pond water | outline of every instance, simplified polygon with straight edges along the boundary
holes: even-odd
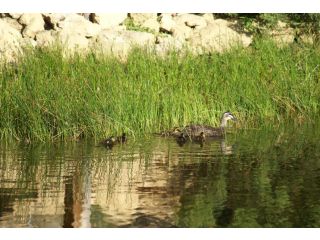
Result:
[[[292,125],[275,129],[245,130],[230,134],[224,139],[207,141],[201,146],[195,143],[187,143],[180,147],[173,138],[149,137],[130,139],[127,144],[109,149],[97,147],[93,139],[70,143],[42,144],[25,145],[14,143],[1,143],[0,148],[0,227],[320,227],[320,128],[313,125],[305,126]]]

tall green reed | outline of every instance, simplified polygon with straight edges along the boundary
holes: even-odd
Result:
[[[273,42],[266,40],[258,40],[251,47],[244,49],[236,47],[224,53],[215,53],[196,56],[190,53],[182,54],[173,51],[163,58],[151,52],[135,49],[130,53],[126,63],[110,56],[99,56],[93,53],[84,56],[76,55],[65,59],[60,48],[35,49],[22,56],[18,63],[13,65],[1,65],[0,70],[0,132],[2,138],[13,137],[20,139],[35,139],[43,141],[53,139],[86,136],[100,137],[125,131],[132,135],[149,133],[190,123],[218,124],[222,112],[229,110],[239,118],[241,127],[252,127],[267,123],[274,123],[290,119],[311,120],[319,112],[320,92],[319,88],[320,68],[320,54],[319,47],[315,46],[293,44],[279,49]]]

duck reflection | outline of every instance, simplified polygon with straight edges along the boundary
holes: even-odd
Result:
[[[189,142],[189,143],[196,144],[200,145],[200,147],[203,147],[205,143],[208,145],[213,143],[211,142],[219,143],[221,152],[224,155],[232,155],[234,151],[234,145],[229,145],[225,139],[209,138],[207,138],[203,132],[201,134],[195,138],[190,137],[184,133],[182,133],[177,137],[176,138],[176,143],[181,147],[185,146],[185,144]]]

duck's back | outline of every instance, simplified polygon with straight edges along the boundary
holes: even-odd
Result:
[[[217,128],[205,125],[201,125],[195,124],[193,125],[189,125],[184,128],[184,132],[189,136],[200,136],[201,132],[203,132],[206,136],[211,137],[219,137],[223,136],[223,129],[221,128]]]

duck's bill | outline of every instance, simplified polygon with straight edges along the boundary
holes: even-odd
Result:
[[[231,119],[232,120],[236,122],[237,122],[237,118],[232,115],[230,115]]]

